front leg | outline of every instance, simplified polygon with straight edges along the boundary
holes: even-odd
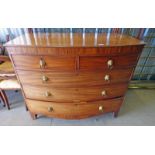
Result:
[[[113,117],[116,118],[117,118],[119,111],[115,111],[114,113],[113,111]]]
[[[31,117],[33,120],[37,119],[37,114],[34,114],[30,112]]]

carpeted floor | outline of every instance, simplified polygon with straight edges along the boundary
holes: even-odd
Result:
[[[111,113],[100,116],[87,119],[79,120],[67,120],[51,118],[47,118],[42,116],[35,120],[32,120],[29,114],[30,113],[25,110],[23,99],[20,91],[18,92],[11,91],[7,91],[7,95],[9,96],[9,100],[11,104],[11,110],[9,111],[4,107],[3,107],[1,102],[0,104],[0,125],[17,126],[52,126],[61,125],[65,126],[69,125],[76,126],[82,126],[86,125],[90,126],[140,126],[138,125],[144,126],[149,125],[147,126],[154,125],[155,125],[155,90],[131,89],[133,90],[128,90],[125,101],[121,109],[118,117],[114,119]]]

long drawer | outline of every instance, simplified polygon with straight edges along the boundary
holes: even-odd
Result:
[[[50,101],[61,102],[79,102],[83,103],[84,102],[97,100],[113,98],[123,96],[125,93],[127,89],[127,83],[123,83],[119,84],[104,86],[85,87],[81,87],[77,88],[76,87],[72,88],[72,87],[67,88],[63,88],[45,87],[27,85],[23,85],[24,92],[26,96],[26,98],[38,100]]]
[[[128,82],[132,73],[133,69],[132,68],[130,69],[124,69],[107,71],[93,72],[80,72],[76,74],[77,73],[63,73],[45,72],[29,71],[17,70],[18,75],[21,82],[21,83],[25,84],[29,84],[45,86],[53,86],[60,87],[77,86],[75,87],[82,86],[86,86],[101,85],[117,83],[124,82]]]
[[[48,102],[32,100],[26,99],[26,102],[29,109],[33,114],[40,114],[45,115],[51,117],[55,117],[69,119],[79,119],[86,118],[91,116],[98,115],[109,112],[114,112],[118,110],[122,103],[123,99],[124,98],[116,98],[118,99],[114,99],[103,101],[98,101],[85,104],[81,105],[82,104],[68,104],[66,103],[60,104],[53,102]]]

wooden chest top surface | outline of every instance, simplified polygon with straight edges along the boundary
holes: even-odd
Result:
[[[20,46],[39,47],[94,47],[121,46],[138,45],[142,45],[145,43],[144,42],[133,37],[127,35],[119,34],[115,34],[95,33],[84,33],[86,34],[78,33],[49,33],[51,34],[45,33],[27,33],[25,34],[20,36],[6,43],[5,46]]]

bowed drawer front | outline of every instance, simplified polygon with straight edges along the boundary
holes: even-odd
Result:
[[[69,87],[75,86],[73,87],[80,86],[85,86],[102,85],[111,84],[121,82],[128,82],[133,71],[133,68],[128,68],[130,69],[124,69],[105,71],[91,72],[65,73],[58,73],[47,71],[48,72],[42,71],[44,72],[33,71],[17,70],[18,75],[20,80],[23,84],[29,84],[45,86],[53,86],[62,87],[71,86]]]
[[[109,112],[113,112],[116,117],[123,102],[128,86],[141,53],[144,46],[144,42],[126,35],[112,34],[108,40],[107,36],[98,34],[98,37],[96,42],[93,34],[85,34],[85,41],[81,34],[73,34],[73,41],[68,33],[62,34],[53,33],[48,35],[43,33],[35,36],[33,34],[26,34],[10,42],[5,45],[10,55],[16,74],[21,86],[25,101],[32,118],[38,114],[50,117],[54,117],[70,119],[80,119],[102,114]],[[28,38],[27,42],[23,41]]]
[[[82,87],[84,88],[78,87],[59,88],[44,87],[40,86],[35,86],[23,85],[23,89],[25,93],[26,98],[38,100],[50,101],[61,102],[75,102],[80,100],[81,101],[89,101],[105,99],[118,97],[123,96],[127,88],[127,84],[121,83],[123,84],[118,84],[110,86],[111,85],[107,86],[87,87]]]
[[[123,100],[123,98],[117,98],[119,99],[115,99],[104,101],[100,101],[92,102],[85,104],[82,105],[77,103],[78,104],[69,104],[67,103],[59,104],[55,102],[47,102],[32,100],[27,99],[26,101],[29,109],[35,113],[39,114],[43,114],[50,117],[54,117],[70,119],[77,119],[86,118],[91,116],[100,115],[109,112],[118,111],[116,110],[120,107]]]

